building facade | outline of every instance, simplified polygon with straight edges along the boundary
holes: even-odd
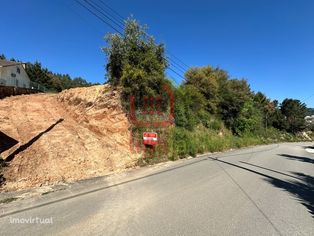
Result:
[[[306,116],[305,118],[305,121],[309,124],[314,124],[314,115],[310,116]]]
[[[20,62],[15,62],[3,60],[0,60],[0,86],[6,86],[22,88],[30,88],[30,80],[25,70],[25,64],[24,64]]]

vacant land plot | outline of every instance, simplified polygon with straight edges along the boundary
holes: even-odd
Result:
[[[78,88],[65,91],[59,94],[40,94],[11,97],[0,100],[0,131],[9,140],[14,140],[11,145],[7,141],[5,150],[1,150],[2,157],[9,161],[7,167],[3,170],[6,183],[1,190],[11,190],[56,183],[63,181],[71,181],[103,175],[133,166],[137,160],[137,156],[131,154],[129,148],[129,126],[127,115],[123,112],[120,101],[120,93],[105,85],[86,88]]]

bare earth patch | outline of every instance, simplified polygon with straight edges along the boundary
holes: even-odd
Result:
[[[1,154],[3,158],[12,158],[3,173],[7,183],[1,189],[7,191],[58,183],[63,182],[70,182],[82,179],[105,175],[115,171],[119,171],[134,166],[139,156],[131,154],[129,147],[129,140],[130,136],[128,119],[121,106],[119,92],[106,85],[86,88],[79,88],[67,90],[59,94],[47,94],[25,95],[7,98],[0,101],[0,131],[11,138],[19,142]]]

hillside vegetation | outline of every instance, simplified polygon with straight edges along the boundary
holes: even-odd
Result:
[[[124,36],[109,33],[106,37],[107,44],[104,50],[108,58],[107,71],[108,83],[122,89],[122,102],[126,110],[130,112],[129,101],[130,96],[134,97],[138,115],[144,110],[143,103],[146,97],[163,95],[163,112],[168,112],[167,107],[169,100],[162,89],[165,84],[170,86],[175,96],[174,119],[174,126],[159,130],[160,136],[164,135],[170,147],[169,152],[163,155],[163,159],[174,159],[209,151],[219,151],[231,148],[259,144],[286,141],[296,141],[304,138],[300,133],[307,129],[304,119],[308,111],[305,104],[298,100],[290,98],[285,99],[282,103],[270,99],[261,92],[253,92],[245,79],[231,78],[226,70],[210,66],[198,67],[193,67],[186,71],[184,81],[177,87],[173,86],[170,80],[166,77],[165,73],[168,63],[165,53],[165,45],[157,44],[154,39],[145,32],[146,28],[139,25],[135,19],[127,19],[125,26]],[[134,129],[144,131],[144,129],[135,125]],[[158,130],[151,127],[146,130]]]

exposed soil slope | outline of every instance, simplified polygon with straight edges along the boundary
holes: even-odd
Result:
[[[2,153],[3,157],[13,158],[3,173],[6,180],[5,190],[10,190],[56,183],[63,181],[73,181],[107,174],[111,172],[134,166],[138,157],[130,153],[129,146],[129,140],[130,136],[128,119],[121,106],[120,99],[120,93],[106,85],[86,88],[79,88],[67,90],[57,95],[49,94],[23,95],[0,100],[0,131],[9,137],[15,139],[19,143]]]

